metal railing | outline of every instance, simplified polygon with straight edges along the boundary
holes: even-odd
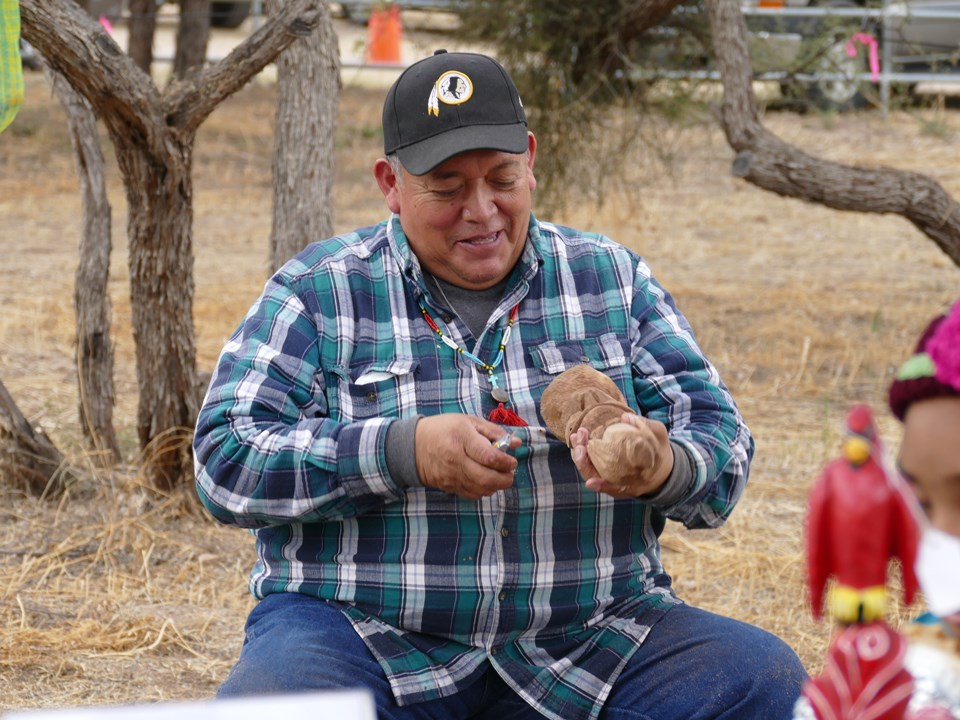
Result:
[[[786,5],[782,7],[761,7],[748,3],[740,6],[744,15],[782,19],[789,18],[845,18],[872,19],[878,21],[881,30],[879,71],[876,76],[870,72],[853,73],[822,71],[799,72],[784,70],[757,72],[754,77],[763,81],[797,81],[803,83],[813,83],[825,80],[855,80],[859,82],[878,83],[880,88],[880,105],[885,116],[889,111],[892,84],[931,82],[955,85],[960,91],[960,72],[931,72],[896,70],[891,47],[891,31],[906,19],[935,19],[960,20],[960,10],[936,10],[913,8],[903,2],[884,1],[880,8],[815,6],[811,8]],[[637,75],[671,79],[720,80],[720,74],[714,70],[693,70],[687,69],[661,70],[648,73],[641,71]],[[251,29],[256,30],[263,21],[263,0],[250,0]],[[365,61],[355,63],[344,63],[345,67],[368,67]],[[686,12],[697,11],[692,7],[685,7]],[[952,50],[960,50],[960,37],[958,37],[958,47]]]
[[[801,18],[846,17],[879,19],[881,28],[879,77],[881,106],[885,116],[889,111],[891,84],[897,82],[907,83],[934,82],[960,85],[960,72],[922,72],[896,71],[892,69],[894,64],[891,50],[893,22],[909,19],[941,19],[960,20],[960,10],[953,11],[944,9],[934,10],[910,7],[902,2],[893,3],[889,0],[884,0],[882,8],[844,7],[764,7],[743,5],[741,9],[744,14],[779,18],[794,17]],[[810,82],[826,79],[854,79],[865,82],[876,82],[875,74],[866,72],[857,74],[817,72],[792,74],[772,72],[759,74],[758,79],[784,79],[788,76],[801,81]]]

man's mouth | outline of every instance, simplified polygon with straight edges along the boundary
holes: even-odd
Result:
[[[478,247],[495,243],[500,237],[500,231],[495,231],[493,233],[461,239],[457,242],[471,246]]]

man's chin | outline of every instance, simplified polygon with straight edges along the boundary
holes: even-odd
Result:
[[[469,261],[461,263],[455,270],[458,280],[455,284],[466,289],[479,290],[490,288],[505,278],[509,273],[511,268],[506,267],[502,261]]]

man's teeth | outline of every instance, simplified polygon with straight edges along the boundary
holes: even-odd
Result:
[[[493,233],[493,234],[481,237],[469,239],[466,241],[472,244],[483,244],[493,242],[497,239],[498,233]]]

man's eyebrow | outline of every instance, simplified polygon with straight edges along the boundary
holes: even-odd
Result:
[[[461,173],[454,171],[435,171],[437,172],[431,173],[430,178],[436,180],[443,180],[457,177],[461,175]]]
[[[507,159],[490,170],[493,172],[497,172],[505,170],[515,170],[522,172],[525,167],[522,162],[521,162],[516,159]]]

